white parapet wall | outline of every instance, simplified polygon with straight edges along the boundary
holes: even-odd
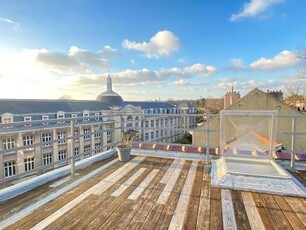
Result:
[[[62,167],[51,171],[42,175],[32,178],[11,186],[0,190],[0,203],[4,202],[15,197],[31,190],[37,187],[47,183],[54,180],[70,174],[71,170],[71,166],[67,164],[67,166]],[[75,163],[75,169],[77,170],[85,168],[94,163],[110,157],[114,155],[115,155],[116,151],[113,149],[106,151],[79,161]]]

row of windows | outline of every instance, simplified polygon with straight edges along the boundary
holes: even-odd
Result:
[[[2,140],[3,144],[3,150],[7,150],[10,149],[15,148],[15,138],[13,137],[8,137],[10,138],[5,138]],[[47,133],[43,133],[42,135],[42,139],[43,147],[47,147],[52,145],[52,134],[53,133],[49,132]],[[34,136],[32,135],[26,135],[22,137],[24,146],[33,145],[34,143]],[[66,139],[66,131],[58,131],[57,136],[58,140],[59,139],[58,143],[61,144],[65,144],[66,142],[65,137]],[[91,136],[90,128],[84,128],[83,130],[84,136],[84,140],[88,140],[92,137]],[[97,126],[94,131],[94,137],[97,138],[101,137],[101,132],[100,130]],[[75,138],[75,142],[79,140],[79,131],[77,128],[74,133]],[[109,129],[107,132],[108,136],[109,134]]]
[[[8,116],[10,117],[2,117],[2,123],[6,124],[13,123],[13,116]],[[56,114],[56,119],[64,119],[65,117],[65,113],[61,112],[60,112]],[[82,120],[87,121],[89,120],[89,118],[84,118],[84,117],[88,117],[90,116],[89,112],[84,112],[82,117],[85,119]],[[32,121],[32,117],[30,116],[26,116],[24,117],[23,118],[24,122],[28,122]],[[49,120],[49,116],[47,115],[42,115],[41,121],[42,120],[44,121]],[[101,115],[100,113],[94,113],[94,116],[96,116],[95,120],[101,120],[101,118],[97,117]],[[74,118],[78,118],[78,115],[76,114],[71,114],[71,117]],[[45,123],[43,124],[47,124],[49,123]],[[61,123],[61,122],[62,121],[58,122]],[[63,122],[64,124],[64,121]]]
[[[14,161],[4,162],[4,177],[8,177],[16,175],[16,162]],[[28,159],[24,159],[24,163],[25,171],[30,171],[34,169],[34,158],[26,158]],[[52,163],[53,161],[53,154],[51,153],[47,153],[43,155],[43,166],[48,165]],[[67,159],[67,150],[59,150],[58,153],[58,158],[59,160],[63,160]],[[84,157],[88,157],[91,156],[91,146],[89,145],[85,145],[84,148]],[[96,154],[101,152],[101,143],[95,143],[95,152]],[[80,159],[78,155],[79,155],[80,151],[79,152],[79,147],[75,147],[74,150],[75,159],[78,160]]]

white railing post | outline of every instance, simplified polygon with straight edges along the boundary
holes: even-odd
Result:
[[[70,151],[71,161],[70,161],[71,163],[71,176],[75,176],[75,165],[74,148],[74,121],[75,120],[71,119],[70,124],[71,137],[70,144],[70,149],[71,153]]]
[[[292,126],[291,147],[291,152],[292,150],[291,157],[291,162],[290,166],[292,170],[295,170],[295,164],[296,148],[296,117],[293,117],[292,120]]]
[[[210,118],[208,117],[206,121],[206,162],[210,161],[209,160],[209,153],[210,149],[209,144],[210,146],[209,139],[210,132],[209,128],[210,130],[209,122]]]

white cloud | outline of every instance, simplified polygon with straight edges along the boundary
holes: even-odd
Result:
[[[180,79],[180,80],[173,82],[172,85],[176,85],[183,86],[190,85],[190,82],[185,79]]]
[[[115,49],[107,45],[108,46],[104,46],[104,48],[100,51],[101,55],[105,58],[109,58],[113,57],[118,56],[118,51]]]
[[[12,25],[15,30],[17,30],[20,26],[20,24],[19,23],[12,20],[8,18],[0,17],[0,22],[5,23]]]
[[[298,65],[298,60],[295,58],[294,53],[291,52],[287,50],[285,50],[283,51],[272,58],[271,59],[265,58],[263,57],[250,64],[250,66],[252,69],[264,71],[274,71],[286,68],[294,67]]]
[[[98,67],[104,69],[108,68],[110,65],[109,61],[102,57],[107,56],[114,56],[116,52],[115,50],[108,46],[101,51],[96,52],[88,51],[89,50],[79,48],[75,46],[71,46],[67,54],[63,53],[49,51],[44,49],[37,52],[36,61],[47,69],[56,71],[60,70],[61,71],[74,71],[76,72],[81,71],[86,72],[91,71],[91,67],[92,68]]]
[[[240,13],[234,14],[231,15],[230,20],[231,21],[236,21],[242,18],[249,17],[255,17],[261,14],[266,11],[266,10],[272,6],[280,3],[286,0],[252,0],[249,2],[245,2],[243,5],[243,9]]]
[[[163,30],[165,31],[160,31],[153,36],[150,40],[149,42],[145,42],[139,43],[132,41],[130,41],[127,39],[122,42],[122,46],[127,49],[140,51],[144,52],[145,56],[149,58],[155,58],[157,59],[163,56],[167,56],[169,55],[173,52],[178,50],[180,46],[180,42],[178,38],[176,37],[174,33],[170,32],[171,31]]]
[[[132,59],[130,60],[131,64],[136,65],[136,62]]]
[[[217,90],[229,90],[233,86],[235,90],[244,90],[248,91],[253,89],[257,87],[258,88],[275,88],[280,86],[282,84],[274,79],[268,79],[263,81],[251,79],[251,80],[239,82],[240,81],[234,80],[230,81],[230,78],[226,78],[224,79],[219,79],[220,83],[217,84],[215,88]]]
[[[216,67],[212,66],[208,66],[201,64],[198,63],[188,67],[185,67],[184,70],[185,72],[190,74],[201,75],[205,77],[209,77],[210,76],[215,75],[217,70]]]

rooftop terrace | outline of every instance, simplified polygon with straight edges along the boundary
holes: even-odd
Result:
[[[0,205],[0,228],[9,229],[130,229],[221,229],[281,229],[306,229],[306,199],[295,197],[272,195],[242,191],[214,188],[210,184],[210,175],[211,165],[202,161],[183,159],[160,158],[149,156],[133,156],[129,162],[120,162],[114,157],[100,161],[84,169],[77,171],[77,176],[73,178],[67,177],[49,183],[8,201]],[[305,186],[306,182],[306,173],[299,171],[292,174]]]

